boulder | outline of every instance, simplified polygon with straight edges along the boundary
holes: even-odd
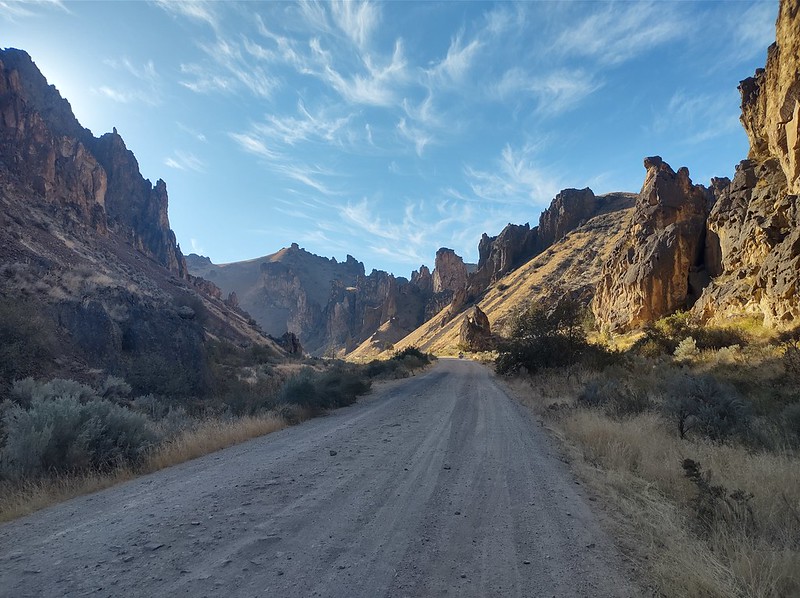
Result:
[[[487,316],[478,306],[474,306],[465,316],[462,322],[459,332],[459,345],[470,351],[484,351],[493,349],[493,341],[490,324]]]

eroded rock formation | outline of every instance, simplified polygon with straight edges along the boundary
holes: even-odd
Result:
[[[485,313],[476,305],[472,307],[463,319],[459,332],[459,346],[470,351],[483,351],[490,350],[493,346],[491,329],[489,320]]]
[[[703,264],[705,224],[711,194],[701,185],[693,185],[685,166],[676,172],[659,157],[645,158],[646,176],[628,232],[614,249],[609,260],[605,265],[593,302],[593,311],[599,323],[610,330],[623,330],[638,327],[681,308],[691,306],[699,295],[705,282]]]
[[[800,210],[797,205],[800,188],[800,4],[797,0],[782,0],[776,27],[776,41],[768,50],[766,68],[757,70],[755,76],[741,81],[742,112],[741,120],[750,141],[749,157],[738,165],[733,181],[717,180],[715,193],[718,198],[709,216],[706,253],[709,271],[714,278],[693,310],[703,320],[722,319],[732,315],[749,314],[763,317],[765,324],[772,326],[795,326],[800,320]]]

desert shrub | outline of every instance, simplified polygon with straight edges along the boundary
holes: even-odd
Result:
[[[732,386],[722,383],[711,375],[681,375],[668,382],[664,404],[665,415],[676,425],[679,436],[684,439],[690,431],[695,431],[713,440],[722,440],[736,433],[745,431],[751,421],[751,406],[741,398]]]
[[[82,403],[72,395],[49,399],[34,399],[28,407],[16,405],[4,410],[5,443],[0,453],[0,470],[5,478],[15,479],[52,473],[76,472],[89,469],[106,470],[118,464],[133,464],[158,440],[146,417],[105,400],[98,400]]]
[[[304,407],[313,407],[318,406],[319,400],[315,383],[315,376],[313,371],[309,368],[304,368],[301,372],[286,381],[279,396],[279,402],[284,403],[290,403]]]
[[[783,334],[780,339],[783,350],[782,363],[785,373],[790,382],[796,384],[800,382],[800,328],[799,328]]]
[[[650,324],[644,328],[644,335],[633,345],[632,350],[637,353],[649,357],[656,357],[662,355],[674,355],[679,346],[689,338],[694,341],[694,345],[697,350],[711,349],[715,350],[734,345],[743,346],[747,344],[747,338],[742,331],[734,327],[724,327],[704,326],[697,324],[692,321],[689,313],[680,311]],[[693,355],[687,355],[683,359],[690,359]]]
[[[682,463],[685,477],[690,480],[695,487],[697,493],[691,502],[698,527],[704,535],[709,535],[716,524],[721,523],[745,532],[752,531],[755,526],[754,513],[751,502],[755,495],[738,489],[732,491],[722,485],[712,485],[710,472],[703,472],[700,463],[691,459],[685,459]]]
[[[370,390],[372,384],[363,378],[356,372],[343,369],[332,369],[319,375],[316,383],[318,396],[321,400],[321,406],[325,408],[332,408],[344,406],[354,403],[359,395],[364,394]]]
[[[785,407],[781,414],[781,424],[789,439],[796,443],[800,443],[800,403],[795,403]]]
[[[681,341],[677,346],[673,353],[673,355],[678,362],[686,362],[690,361],[697,356],[699,352],[696,341],[693,337],[689,336]]]
[[[585,406],[595,408],[602,408],[610,417],[625,417],[641,413],[647,410],[653,405],[646,392],[623,380],[590,380],[577,396],[578,403]]]
[[[393,354],[392,359],[401,360],[406,357],[411,356],[416,358],[428,364],[429,360],[428,355],[416,347],[412,345],[404,348],[402,350],[398,351]]]
[[[30,406],[35,401],[46,401],[61,398],[67,398],[82,402],[93,400],[99,398],[96,390],[75,380],[55,378],[47,382],[37,381],[31,378],[14,381],[11,391],[11,396],[14,401],[24,407]]]
[[[117,400],[122,399],[130,395],[132,389],[130,385],[123,379],[115,376],[109,375],[104,381],[99,390],[99,395],[104,398],[111,400]]]
[[[13,380],[30,376],[41,371],[51,359],[53,354],[52,339],[54,333],[52,324],[45,321],[36,305],[29,301],[13,300],[0,298],[0,392],[8,390]]]
[[[544,368],[561,367],[577,363],[585,363],[589,365],[600,365],[609,352],[602,347],[588,343],[582,323],[583,312],[579,303],[569,300],[563,300],[551,309],[541,305],[532,305],[518,313],[510,322],[508,337],[498,344],[498,356],[495,363],[497,372],[502,374],[513,373],[523,369],[532,373]]]
[[[329,409],[349,405],[356,401],[358,396],[367,392],[371,386],[370,382],[361,377],[358,373],[352,370],[343,368],[334,368],[324,372],[319,372],[306,368],[285,383],[279,397],[279,403],[291,403],[308,409]]]
[[[371,361],[366,365],[364,370],[366,375],[370,378],[400,378],[409,376],[409,372],[402,365],[400,361],[395,359],[383,360],[376,359]]]

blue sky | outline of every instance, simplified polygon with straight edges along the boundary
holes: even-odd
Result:
[[[748,147],[739,117],[738,82],[764,65],[767,47],[773,40],[778,1],[740,2],[393,2],[389,3],[171,2],[0,2],[0,46],[24,48],[72,105],[78,119],[98,136],[115,126],[138,158],[144,177],[166,180],[170,197],[170,219],[184,253],[199,252],[219,263],[259,257],[296,241],[311,252],[343,259],[348,252],[367,265],[406,276],[423,262],[431,267],[436,248],[448,246],[475,262],[480,233],[497,234],[507,222],[537,224],[539,214],[561,188],[590,186],[597,193],[639,190],[644,176],[642,158],[658,153],[674,167],[688,166],[694,181],[707,184],[711,176],[730,176]]]

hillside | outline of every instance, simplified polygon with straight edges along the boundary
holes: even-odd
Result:
[[[124,377],[139,393],[202,394],[208,387],[207,339],[222,339],[241,345],[263,344],[277,355],[283,352],[248,322],[247,316],[223,303],[218,288],[190,276],[168,221],[166,184],[160,180],[154,185],[141,176],[136,160],[116,131],[97,138],[78,124],[68,103],[46,81],[26,52],[12,49],[0,51],[0,275],[0,335],[3,339],[0,360],[0,391],[5,391],[14,380],[30,376],[41,377],[63,376],[95,384],[109,374]]]
[[[487,316],[493,331],[500,330],[511,315],[517,310],[532,302],[549,301],[568,295],[588,304],[592,296],[603,266],[609,255],[615,241],[621,237],[631,216],[635,194],[614,193],[597,197],[602,207],[597,214],[570,232],[534,258],[494,282],[476,303]],[[451,318],[448,306],[426,323],[394,345],[395,351],[413,345],[425,351],[445,355],[458,353],[460,327],[468,312],[464,309]],[[349,359],[366,360],[379,356],[381,352],[380,336],[376,335],[350,354]]]

